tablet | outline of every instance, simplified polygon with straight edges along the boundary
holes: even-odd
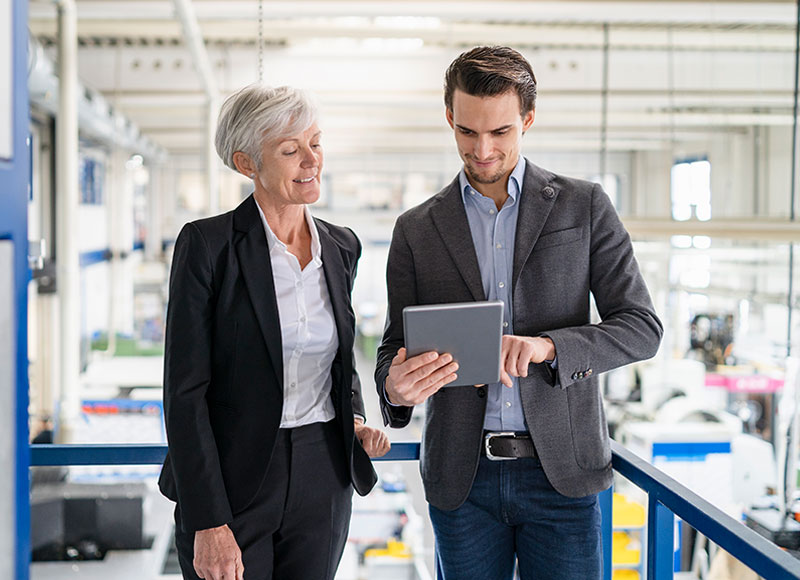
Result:
[[[502,341],[503,301],[488,301],[411,306],[403,308],[404,335],[408,358],[430,351],[451,354],[458,363],[457,380],[445,386],[458,386],[497,383],[500,378],[500,360]]]

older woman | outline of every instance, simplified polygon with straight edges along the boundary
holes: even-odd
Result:
[[[312,218],[307,205],[318,200],[323,157],[315,109],[305,94],[289,87],[270,88],[251,84],[230,97],[221,108],[216,137],[216,150],[226,165],[252,179],[255,192],[231,212],[185,225],[176,242],[171,275],[166,337],[164,402],[169,451],[159,483],[163,493],[176,502],[176,543],[184,578],[218,580],[250,579],[333,579],[348,533],[353,486],[363,496],[377,481],[369,457],[383,455],[389,447],[386,435],[363,424],[364,410],[353,354],[355,320],[350,297],[361,247],[353,231]]]

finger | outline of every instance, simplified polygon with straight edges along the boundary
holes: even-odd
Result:
[[[519,354],[516,348],[511,347],[506,354],[503,366],[507,374],[514,376],[518,376],[517,369],[517,362]]]
[[[433,364],[435,365],[438,360],[445,356],[449,357],[449,359],[441,364],[445,364],[453,358],[448,354],[444,354],[440,356],[436,351],[430,351],[407,359],[402,365],[401,371],[405,376],[422,370],[426,365]]]
[[[407,351],[404,347],[399,349],[392,361],[392,366],[402,364],[406,359],[406,355]]]
[[[533,354],[533,348],[524,348],[517,360],[517,370],[518,376],[527,377],[528,371],[528,367],[532,358]]]
[[[446,377],[455,374],[459,367],[458,362],[452,362],[444,366],[443,366],[431,372],[431,373],[417,381],[417,382],[421,388],[425,389]]]
[[[224,568],[223,576],[224,580],[235,580],[237,577],[237,560],[235,559],[230,561]]]
[[[423,388],[424,387],[435,382],[445,375],[455,372],[458,368],[458,363],[452,360],[451,354],[443,354],[433,362],[416,370],[412,376],[414,383],[422,383]]]
[[[486,386],[486,384],[474,384],[476,385],[472,385],[476,388],[480,388]]]
[[[236,572],[236,580],[244,580],[244,567],[243,565],[240,561],[237,565]]]
[[[453,373],[445,376],[428,387],[421,390],[418,395],[416,404],[420,404],[426,400],[441,389],[441,388],[457,379],[457,374]]]
[[[500,382],[504,385],[509,388],[513,388],[513,382],[510,376],[506,373],[505,369],[501,368],[501,371]]]

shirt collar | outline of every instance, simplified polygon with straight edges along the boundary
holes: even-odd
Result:
[[[321,246],[318,231],[315,222],[308,206],[303,205],[304,215],[311,234],[311,243],[312,261],[318,266],[322,264],[321,255]],[[276,247],[288,252],[286,244],[279,240],[270,227],[260,206],[257,202],[256,204],[267,238],[268,247],[271,252]]]
[[[517,164],[510,174],[507,186],[507,194],[516,202],[518,194],[522,192],[523,183],[526,165],[526,159],[520,154]],[[459,183],[463,201],[464,201],[473,190],[480,195],[469,183],[463,165],[459,173]]]

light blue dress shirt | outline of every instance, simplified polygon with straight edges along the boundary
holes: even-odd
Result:
[[[513,334],[513,308],[511,290],[515,237],[526,162],[521,155],[517,164],[509,177],[507,187],[508,197],[499,212],[491,198],[485,196],[470,186],[463,167],[459,175],[459,183],[480,270],[484,292],[487,300],[502,300],[504,304],[503,334]],[[493,431],[527,431],[517,377],[512,377],[513,388],[508,388],[498,382],[487,386],[487,404],[483,429]]]

